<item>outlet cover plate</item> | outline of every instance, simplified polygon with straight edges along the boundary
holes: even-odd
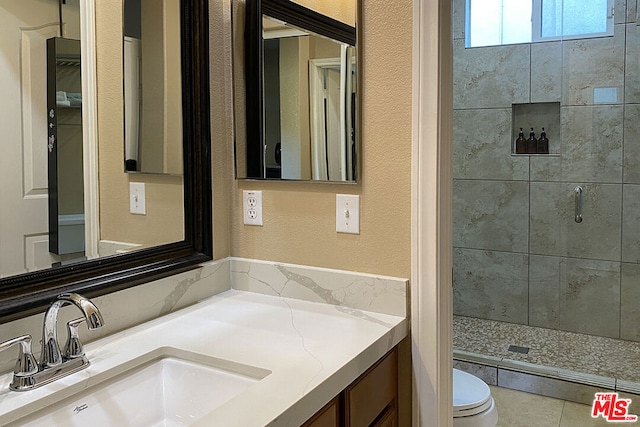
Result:
[[[336,231],[340,233],[360,234],[359,221],[359,195],[352,195],[336,194]]]
[[[262,211],[262,191],[253,191],[243,190],[243,212],[244,224],[247,225],[263,226]]]

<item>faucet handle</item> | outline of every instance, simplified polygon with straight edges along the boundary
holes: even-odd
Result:
[[[67,322],[67,329],[68,335],[67,340],[65,345],[64,354],[66,358],[70,359],[82,357],[84,356],[83,346],[79,338],[78,327],[86,320],[84,317],[80,317]]]
[[[14,377],[25,377],[30,376],[38,372],[38,364],[32,353],[32,347],[31,345],[32,339],[31,335],[27,334],[0,343],[0,351],[6,350],[16,344],[20,344],[20,351],[14,370]]]

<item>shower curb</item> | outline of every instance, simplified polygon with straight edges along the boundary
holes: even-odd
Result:
[[[595,392],[617,392],[635,395],[631,397],[640,398],[640,383],[633,382],[614,378],[578,372],[552,367],[490,356],[454,349],[453,355],[454,367],[477,376],[490,385],[526,392],[589,405],[593,403]]]

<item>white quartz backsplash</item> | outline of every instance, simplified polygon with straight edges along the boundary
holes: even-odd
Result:
[[[227,258],[206,263],[192,270],[138,286],[91,299],[101,311],[105,320],[105,326],[97,330],[89,331],[83,326],[80,331],[81,340],[86,343],[159,317],[191,305],[208,297],[233,289],[336,305],[339,309],[357,316],[359,310],[363,310],[406,317],[408,300],[407,295],[408,281],[404,279],[313,267],[238,258]],[[42,331],[43,313],[0,325],[0,342],[28,333],[32,335],[34,353],[39,356]],[[60,311],[58,322],[60,340],[64,343],[66,336],[65,326],[67,321],[79,316],[80,312],[74,306],[65,306]],[[0,353],[0,373],[12,370],[17,354],[17,349]]]

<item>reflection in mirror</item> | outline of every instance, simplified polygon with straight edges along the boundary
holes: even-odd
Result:
[[[124,84],[125,135],[125,171],[162,174],[182,174],[182,128],[180,52],[180,0],[124,0],[123,14]]]
[[[49,228],[49,252],[62,257],[63,262],[75,262],[85,259],[85,232],[83,160],[81,50],[80,40],[57,38],[47,39],[47,80],[48,176]]]
[[[183,36],[173,33],[171,43],[164,43],[161,31],[175,23],[180,30],[180,6],[186,0],[155,0],[138,2],[141,19],[130,19],[139,23],[137,32],[132,30],[131,34],[138,36],[142,54],[138,77],[140,91],[139,115],[140,145],[141,165],[155,163],[158,167],[153,175],[124,173],[124,138],[127,128],[123,92],[129,95],[125,88],[126,45],[123,43],[129,0],[124,5],[121,1],[97,3],[104,31],[97,35],[97,60],[102,65],[98,72],[98,127],[100,143],[98,147],[100,214],[98,253],[101,257],[184,240],[184,208],[185,200],[182,174],[159,173],[172,161],[182,162],[183,130],[181,117],[171,118],[163,116],[169,111],[166,101],[167,88],[181,87],[180,69],[182,62],[176,58],[171,66],[178,68],[178,81],[164,81],[170,73],[165,70],[166,47],[181,43]],[[149,132],[153,132],[153,142],[159,142],[155,155],[146,155],[155,150],[146,150]],[[160,99],[146,98],[147,90],[153,90],[161,95]],[[182,97],[171,101],[182,115]],[[159,68],[157,74],[145,65],[147,61]],[[180,59],[182,49],[178,45],[177,54]],[[157,44],[153,44],[153,34],[157,35]],[[172,137],[167,135],[177,131],[179,135]],[[162,81],[155,80],[158,76],[164,76]],[[112,31],[120,27],[123,31]],[[183,170],[181,165],[175,169]]]
[[[236,128],[236,178],[330,181],[335,182],[355,182],[357,178],[358,135],[357,130],[357,60],[355,44],[356,36],[354,27],[287,0],[250,0],[246,2],[245,34],[234,28],[234,49],[241,51],[244,47],[244,59],[235,54],[236,63],[243,59],[247,86],[243,88],[237,79],[245,76],[236,75],[236,114],[240,116],[236,123],[245,129]],[[236,23],[240,22],[241,8],[235,7]],[[241,118],[243,110],[247,115]]]
[[[181,175],[132,175],[124,172],[122,36],[122,3],[118,1],[76,0],[0,0],[0,92],[4,96],[0,116],[3,154],[0,161],[0,323],[34,314],[48,305],[52,297],[63,292],[81,292],[89,296],[98,296],[165,277],[211,259],[212,249],[211,182],[208,43],[208,3],[200,0],[175,0],[171,18],[179,28],[179,37],[174,34],[180,52],[174,61],[179,65],[180,81],[171,85],[180,88],[182,95],[175,102],[179,107],[181,160],[185,163]],[[56,129],[56,149],[72,140],[78,140],[80,117],[82,125],[82,146],[72,149],[74,155],[82,158],[82,176],[66,177],[64,181],[84,182],[84,193],[75,193],[71,215],[84,197],[85,243],[85,261],[66,265],[64,257],[49,251],[47,162],[50,124]],[[81,104],[81,112],[53,112],[61,122],[48,122],[47,93],[47,39],[61,37],[81,40],[82,96],[77,86],[64,79],[53,102],[58,110]],[[130,185],[132,181],[145,185],[146,215],[130,214]],[[136,244],[136,250],[117,248],[123,242]],[[62,61],[56,67],[70,71],[75,66]],[[63,179],[58,179],[58,195],[62,192]],[[62,135],[71,130],[71,138]]]
[[[0,81],[0,91],[16,103],[3,103],[0,116],[3,132],[3,154],[0,158],[0,177],[2,184],[0,195],[0,277],[4,278],[125,252],[184,240],[184,197],[182,172],[183,166],[181,42],[181,4],[191,0],[164,0],[163,8],[153,7],[153,12],[145,15],[143,28],[161,28],[166,40],[159,49],[145,49],[145,60],[164,64],[160,73],[148,79],[161,78],[147,86],[162,94],[162,103],[151,119],[141,114],[141,122],[163,123],[150,131],[158,132],[150,140],[162,139],[158,151],[141,147],[144,159],[155,157],[148,152],[157,152],[164,171],[176,175],[143,178],[146,189],[147,215],[132,215],[129,211],[129,175],[123,172],[123,130],[113,121],[97,130],[97,122],[85,127],[87,111],[95,111],[98,100],[95,96],[84,94],[86,59],[82,57],[81,20],[92,1],[66,0],[0,0],[0,67],[3,77]],[[118,2],[99,2],[98,8],[103,30],[96,35],[100,45],[87,47],[98,56],[103,67],[122,63],[122,52],[108,48],[122,40],[121,32],[113,30],[122,24],[122,4]],[[101,117],[122,117],[123,104],[111,101],[122,97],[122,74],[112,68],[109,76],[116,84],[103,77],[99,91],[107,101],[101,104]],[[86,134],[97,135],[99,130],[101,142],[98,147],[95,136],[87,139]],[[101,163],[98,182],[97,157]],[[99,151],[92,159],[87,153]]]
[[[61,190],[68,187],[70,191],[60,192],[61,214],[68,225],[75,224],[80,236],[78,247],[82,244],[83,231],[82,226],[82,158],[81,98],[80,63],[78,51],[67,51],[57,66],[54,57],[52,65],[47,62],[47,40],[58,38],[64,31],[65,42],[80,45],[80,0],[69,0],[60,6],[58,0],[0,0],[0,89],[3,99],[0,109],[0,121],[2,154],[0,160],[0,277],[4,278],[27,272],[47,268],[76,256],[59,254],[58,248],[50,252],[49,231],[57,235],[58,213],[52,214],[53,227],[49,228],[49,186],[48,167],[49,147],[60,149],[61,158],[71,169],[64,167],[58,183]],[[51,129],[48,117],[48,75],[61,84],[59,96],[64,113],[57,119],[62,127]],[[63,136],[62,144],[50,144],[49,138],[61,132]],[[50,93],[56,106],[56,88]]]
[[[352,46],[296,28],[268,17],[263,17],[263,65],[264,81],[263,92],[265,161],[266,177],[271,178],[336,181],[353,181],[355,174],[355,64],[355,50]]]

